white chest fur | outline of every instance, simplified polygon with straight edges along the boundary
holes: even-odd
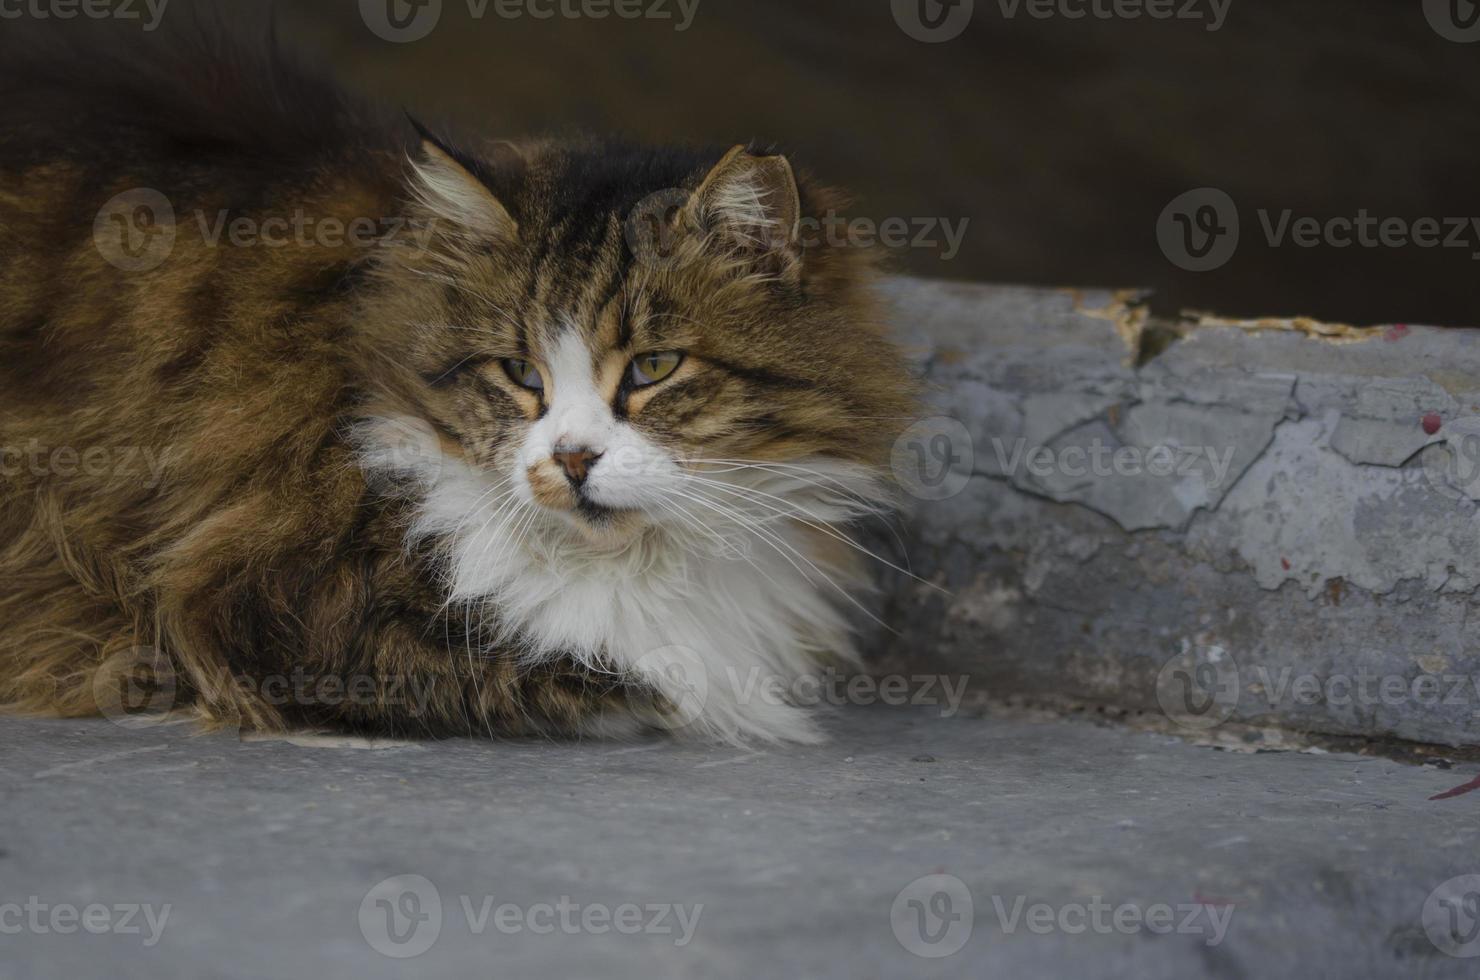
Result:
[[[833,526],[869,508],[879,495],[875,479],[861,467],[819,460],[722,470],[724,480],[738,488],[733,495],[711,494],[704,499],[722,502],[685,509],[680,497],[639,537],[619,547],[596,547],[521,498],[513,482],[442,457],[432,445],[394,454],[385,448],[390,431],[402,448],[418,424],[403,419],[367,424],[360,434],[365,468],[410,477],[420,504],[410,535],[443,542],[449,607],[467,618],[469,649],[513,648],[526,663],[565,656],[597,671],[613,671],[641,679],[665,694],[676,709],[653,721],[671,728],[732,740],[812,740],[815,722],[788,696],[822,659],[852,659],[850,622],[864,616],[846,590],[849,563],[837,561],[842,535]]]

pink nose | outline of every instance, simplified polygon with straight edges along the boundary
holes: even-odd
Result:
[[[579,487],[586,479],[591,465],[602,456],[602,453],[585,448],[572,449],[558,448],[551,455],[562,468],[573,485]]]

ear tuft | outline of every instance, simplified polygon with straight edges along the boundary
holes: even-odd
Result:
[[[419,159],[413,159],[411,189],[417,200],[435,217],[474,234],[499,240],[512,240],[518,233],[518,224],[488,186],[461,157],[412,117],[411,122],[422,138]]]
[[[696,215],[700,225],[727,235],[732,243],[749,252],[795,254],[798,225],[801,217],[800,193],[792,167],[786,157],[779,155],[756,156],[742,145],[732,148],[704,179],[693,198]]]

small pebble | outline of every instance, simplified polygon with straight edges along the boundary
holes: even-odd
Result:
[[[936,762],[936,757],[926,754],[918,755],[912,758],[912,762],[923,763],[932,763]]]

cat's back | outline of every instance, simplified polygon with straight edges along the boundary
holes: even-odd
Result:
[[[399,128],[278,50],[265,24],[231,25],[183,11],[150,33],[101,22],[16,22],[0,33],[0,319],[0,429],[19,414],[97,412],[95,398],[110,406],[201,393],[203,379],[226,384],[225,396],[251,397],[251,390],[229,391],[231,378],[249,385],[266,380],[261,373],[311,362],[332,308],[341,301],[367,251],[344,231],[359,216],[371,221],[394,212],[403,149]]]
[[[0,422],[0,446],[9,462],[33,446],[47,465],[24,467],[0,480],[0,512],[14,506],[23,524],[42,488],[105,510],[111,527],[133,507],[160,507],[168,486],[171,507],[186,508],[254,486],[279,499],[286,483],[305,478],[282,461],[339,459],[337,430],[349,398],[342,334],[372,248],[348,233],[356,217],[374,221],[399,207],[400,136],[334,87],[275,51],[267,36],[226,32],[181,16],[153,35],[74,22],[56,33],[26,25],[0,32]],[[120,467],[93,472],[66,462],[91,450],[97,459],[138,458],[142,446],[175,463],[180,480],[136,479]],[[65,522],[75,530],[80,512],[72,507]],[[66,472],[51,463],[60,449]]]

